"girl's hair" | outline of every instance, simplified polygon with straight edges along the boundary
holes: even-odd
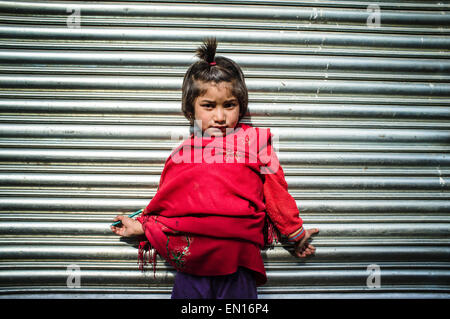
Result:
[[[231,83],[232,89],[232,93],[237,99],[239,103],[239,120],[246,114],[248,106],[248,91],[245,82],[244,75],[239,65],[232,60],[228,58],[220,56],[215,56],[217,46],[217,42],[215,38],[204,39],[203,43],[196,51],[196,55],[200,59],[191,65],[185,74],[182,87],[182,110],[185,117],[193,124],[194,120],[194,105],[195,99],[205,93],[206,89],[203,83],[213,82],[218,83],[223,82],[227,82]]]

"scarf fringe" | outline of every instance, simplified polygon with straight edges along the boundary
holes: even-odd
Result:
[[[267,214],[266,216],[265,223],[263,231],[265,242],[265,249],[270,248],[270,249],[274,248],[275,244],[280,242],[281,235],[279,231],[275,226]]]
[[[138,259],[139,269],[143,272],[145,272],[145,267],[148,263],[153,265],[153,269],[154,279],[156,279],[156,269],[157,255],[156,251],[151,245],[148,241],[143,241],[139,243],[138,252]]]

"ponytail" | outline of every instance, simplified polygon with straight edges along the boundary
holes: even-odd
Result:
[[[199,47],[197,48],[196,52],[196,56],[210,65],[216,65],[215,58],[216,51],[217,47],[217,40],[214,38],[207,38],[209,39],[205,39],[204,43]]]

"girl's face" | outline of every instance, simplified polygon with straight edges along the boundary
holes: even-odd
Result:
[[[205,93],[202,95],[197,97],[194,102],[194,118],[200,128],[200,126],[204,135],[215,136],[225,136],[227,128],[235,128],[239,120],[239,103],[237,98],[232,93],[232,84],[228,82],[222,82],[218,83],[213,82],[203,83],[201,84],[205,86]]]

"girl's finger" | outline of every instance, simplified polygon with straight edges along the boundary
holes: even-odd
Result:
[[[111,226],[111,228],[112,232],[113,232],[118,235],[121,235],[122,229],[120,228],[114,227],[116,226]]]
[[[297,257],[301,257],[302,258],[306,257],[305,252],[304,250],[297,252]]]

